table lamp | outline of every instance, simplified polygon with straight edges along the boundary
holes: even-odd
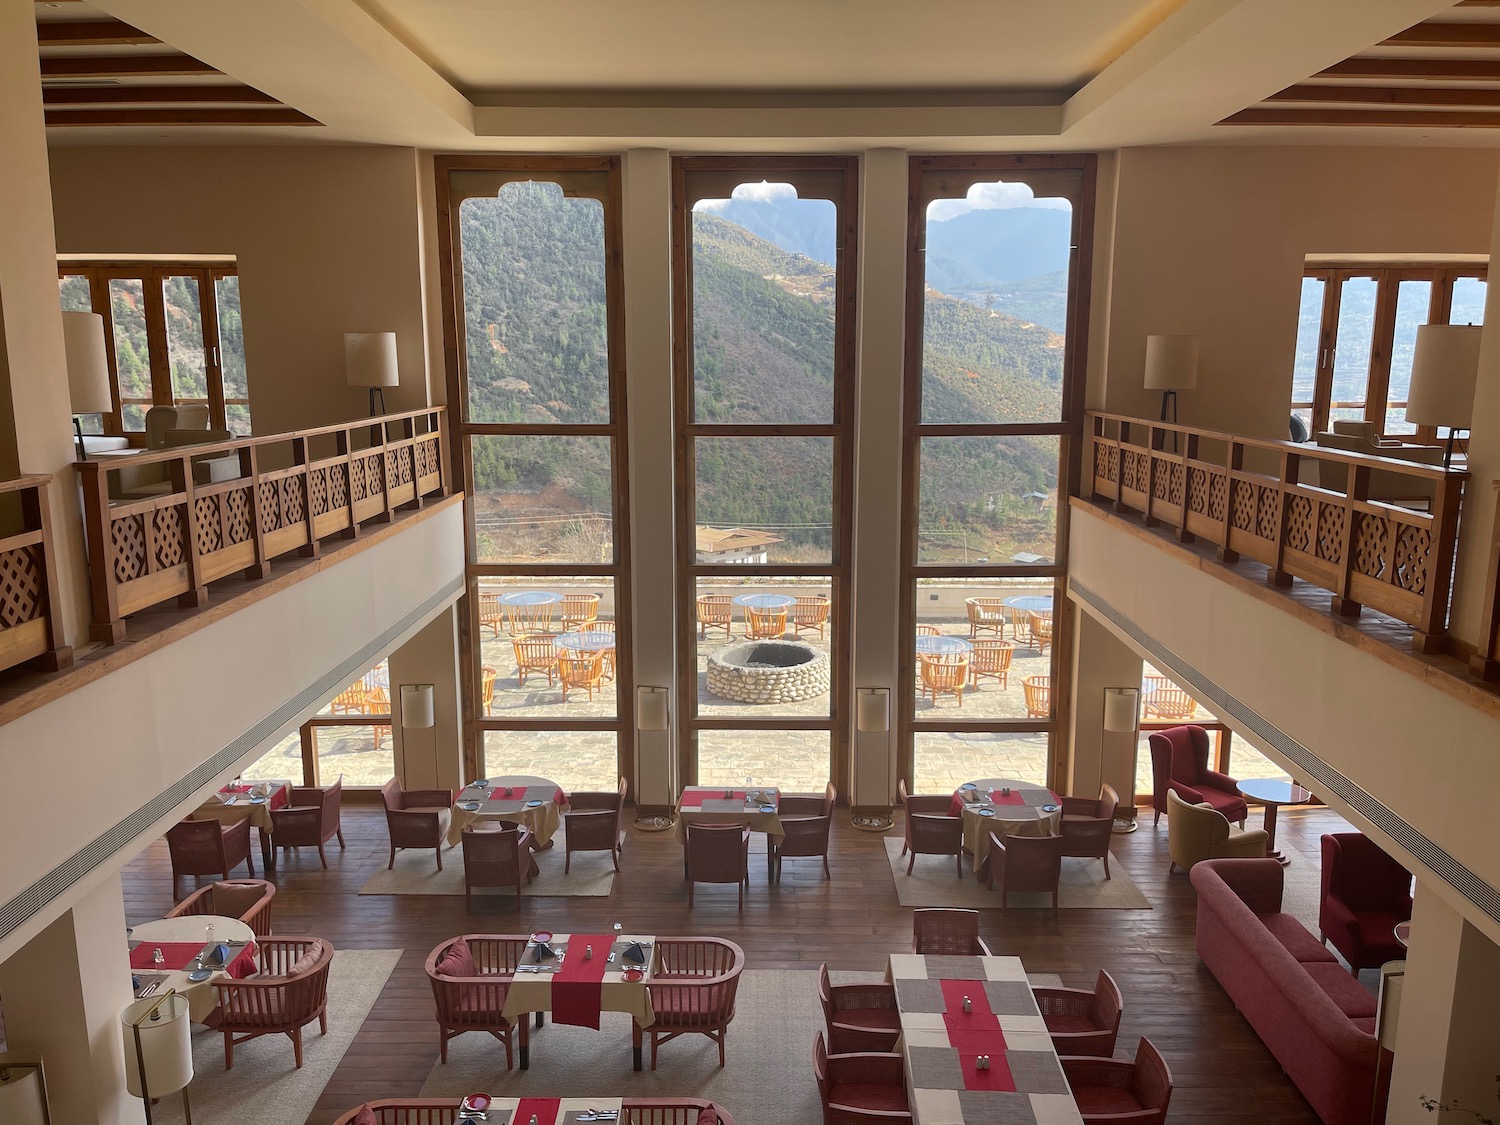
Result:
[[[399,386],[399,376],[397,362],[396,336],[394,332],[377,332],[373,333],[344,333],[347,384],[352,387],[368,387],[370,413],[372,417],[384,412],[383,388]]]
[[[1471,427],[1482,327],[1473,325],[1428,324],[1418,326],[1406,410],[1407,420],[1415,424],[1449,428],[1443,467],[1450,468],[1456,431]]]
[[[9,1125],[49,1125],[50,1121],[41,1056],[35,1052],[18,1050],[0,1053],[0,1120]]]
[[[187,1087],[194,1075],[187,999],[170,988],[163,995],[136,1001],[127,1007],[122,1016],[127,1091],[144,1101],[146,1125],[153,1125],[152,1100],[181,1089],[185,1119],[192,1122]]]
[[[1177,391],[1195,389],[1199,354],[1199,337],[1191,335],[1149,335],[1147,339],[1144,372],[1144,389],[1162,391],[1160,421],[1177,422]]]
[[[87,460],[79,416],[85,414],[107,414],[113,409],[113,405],[102,314],[71,311],[62,313],[65,358],[78,459]]]

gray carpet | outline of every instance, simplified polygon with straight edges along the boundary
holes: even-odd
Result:
[[[335,950],[328,985],[328,1035],[320,1034],[316,1020],[303,1030],[304,1066],[296,1069],[291,1041],[284,1035],[270,1035],[236,1046],[234,1069],[225,1071],[222,1033],[199,1025],[193,1027],[194,1080],[188,1088],[194,1125],[242,1125],[252,1119],[256,1125],[303,1125],[370,1011],[401,956],[401,950]],[[184,1121],[181,1098],[176,1094],[163,1097],[152,1113],[157,1125],[178,1125]],[[253,1117],[246,1113],[253,1106]]]
[[[551,1024],[532,1034],[530,1070],[505,1071],[503,1045],[487,1035],[467,1034],[450,1042],[448,1064],[435,1063],[421,1091],[423,1097],[459,1097],[478,1090],[505,1097],[566,1094],[579,1097],[702,1097],[724,1105],[739,1125],[804,1125],[821,1120],[821,1109],[811,1067],[812,1041],[823,1025],[814,970],[745,970],[738,993],[735,1016],[726,1040],[726,1067],[717,1067],[717,1047],[704,1036],[686,1036],[660,1046],[658,1071],[649,1071],[649,1046],[645,1052],[648,1069],[636,1074],[632,1069],[630,1018],[620,1013],[604,1013],[598,1030]],[[832,973],[835,983],[881,979],[880,974]],[[1033,984],[1056,986],[1061,980],[1047,973],[1031,977]]]
[[[906,875],[908,859],[900,856],[902,837],[886,836],[884,844],[901,906],[999,909],[999,892],[987,890],[974,877],[966,860],[962,879],[956,872],[953,857],[918,856],[911,876]],[[1101,860],[1063,858],[1058,908],[1113,909],[1152,909],[1150,903],[1114,856],[1111,861],[1111,879],[1105,880]],[[1007,909],[1047,908],[1051,906],[1051,894],[1011,894]]]
[[[380,866],[358,893],[366,895],[464,895],[464,872],[461,846],[443,851],[444,870],[437,872],[434,854],[430,849],[398,851],[393,871]],[[570,871],[564,875],[565,852],[563,831],[555,834],[553,848],[535,853],[540,872],[530,885],[523,885],[523,897],[605,897],[611,893],[615,874],[609,852],[579,852],[573,856]],[[514,896],[514,888],[475,888],[475,896]]]

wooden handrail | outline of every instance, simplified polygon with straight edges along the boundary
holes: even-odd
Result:
[[[420,507],[425,497],[450,493],[445,408],[437,406],[292,432],[93,459],[74,463],[82,486],[93,604],[92,637],[113,644],[123,638],[127,615],[175,597],[183,607],[205,604],[208,583],[239,571],[251,580],[268,576],[272,560],[294,551],[306,558],[318,555],[320,539],[335,533],[354,538],[365,521],[389,521],[398,507]],[[271,446],[290,446],[290,466],[262,469],[260,456]],[[309,444],[314,438],[334,437],[335,453],[319,457]],[[232,479],[211,480],[232,457],[239,459]],[[143,486],[138,481],[155,467],[160,478]],[[124,473],[136,481],[125,495]]]
[[[1468,473],[1399,460],[1100,412],[1088,412],[1088,493],[1144,515],[1148,524],[1166,523],[1186,542],[1201,537],[1217,545],[1221,561],[1234,564],[1242,554],[1266,564],[1270,583],[1287,587],[1295,576],[1333,592],[1333,612],[1353,617],[1366,605],[1415,627],[1413,649],[1426,654],[1444,649],[1461,500]],[[1430,510],[1423,512],[1370,497],[1372,475],[1376,473],[1414,493],[1430,493]],[[1341,490],[1300,480],[1303,461],[1330,462],[1342,467]],[[1276,464],[1275,473],[1246,467],[1246,450],[1255,450]],[[1213,458],[1202,455],[1204,442],[1223,446]]]
[[[9,533],[0,535],[0,671],[34,659],[48,670],[57,671],[73,664],[72,650],[66,643],[56,597],[60,588],[53,548],[49,498],[50,474],[28,474],[0,482],[0,495],[16,495],[17,501],[4,501],[6,511],[3,526]]]

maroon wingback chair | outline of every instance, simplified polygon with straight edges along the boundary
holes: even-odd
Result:
[[[1153,803],[1156,824],[1167,810],[1167,792],[1174,790],[1189,804],[1208,803],[1232,823],[1244,824],[1248,812],[1246,802],[1240,794],[1235,779],[1208,768],[1209,742],[1207,730],[1199,726],[1185,725],[1150,733],[1149,741],[1153,765],[1154,786]]]
[[[1403,866],[1360,832],[1323,834],[1319,927],[1324,940],[1331,943],[1346,960],[1356,974],[1363,968],[1376,968],[1390,960],[1404,960],[1407,952],[1393,936],[1396,924],[1410,919],[1412,912],[1411,875]]]

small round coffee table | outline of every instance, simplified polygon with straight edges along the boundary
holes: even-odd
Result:
[[[1404,948],[1409,947],[1409,942],[1411,927],[1411,923],[1409,920],[1398,923],[1394,928],[1394,938]]]
[[[1263,803],[1265,810],[1264,826],[1267,833],[1267,857],[1275,859],[1284,866],[1289,865],[1289,858],[1275,848],[1275,837],[1278,807],[1306,804],[1312,797],[1313,793],[1288,779],[1257,779],[1238,782],[1238,789],[1242,796]]]

